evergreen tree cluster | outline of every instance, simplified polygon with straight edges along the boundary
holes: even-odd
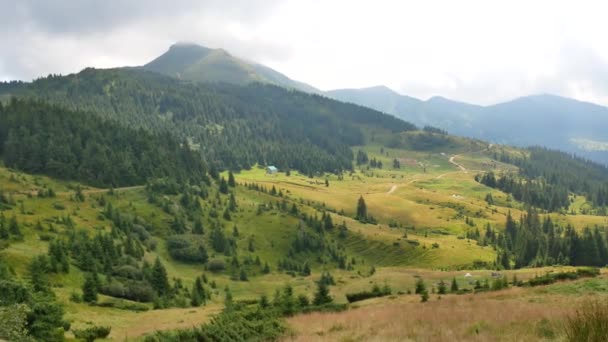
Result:
[[[558,195],[560,197],[555,201],[567,208],[563,193],[572,193],[586,196],[587,200],[597,207],[606,207],[608,203],[608,167],[562,152],[539,147],[532,147],[528,149],[529,155],[514,155],[503,152],[494,154],[494,159],[519,166],[519,173],[524,182],[529,182],[543,184],[554,192],[547,202],[552,202],[551,197]]]
[[[70,329],[70,324],[63,319],[64,312],[63,307],[57,300],[51,288],[48,275],[51,272],[49,258],[44,255],[34,256],[32,261],[28,266],[28,273],[29,283],[22,282],[11,272],[5,264],[0,261],[0,338],[17,341],[27,341],[34,340],[54,342],[59,341],[64,341],[64,332]]]
[[[148,178],[171,177],[185,179],[200,179],[205,173],[205,166],[198,154],[190,150],[187,144],[180,144],[168,133],[156,135],[124,127],[114,122],[36,101],[28,100],[18,100],[13,98],[7,106],[0,106],[0,155],[6,166],[15,168],[31,173],[41,173],[61,179],[77,180],[96,186],[123,186],[144,184]]]
[[[495,235],[489,235],[488,242],[498,247],[497,265],[505,269],[532,266],[562,265],[583,266],[591,266],[602,267],[608,264],[608,249],[607,236],[608,230],[604,227],[585,228],[581,233],[570,225],[563,227],[554,223],[549,216],[541,218],[535,210],[529,209],[518,221],[514,220],[510,214],[507,217],[504,233],[499,233]],[[491,240],[491,236],[495,236],[495,241]]]
[[[305,174],[351,170],[353,157],[350,146],[363,144],[363,135],[360,126],[365,125],[397,132],[417,129],[412,125],[391,116],[364,107],[338,102],[325,97],[303,93],[265,84],[252,84],[245,86],[222,84],[192,84],[146,71],[131,69],[96,70],[89,68],[77,74],[65,76],[51,76],[20,87],[16,93],[21,96],[35,97],[74,109],[83,110],[137,128],[142,128],[155,132],[170,132],[181,140],[189,139],[194,145],[199,146],[204,159],[222,169],[246,169],[257,163],[261,165],[271,164],[283,169],[295,169]]]
[[[489,172],[482,175],[475,176],[477,181],[489,187],[498,189],[504,192],[512,195],[514,199],[535,207],[553,212],[562,209],[568,208],[570,204],[568,188],[562,186],[549,183],[543,178],[533,179],[522,179],[510,174],[504,174],[497,178],[493,172]],[[485,200],[493,202],[491,196]]]

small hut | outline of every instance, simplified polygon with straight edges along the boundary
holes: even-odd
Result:
[[[274,175],[278,173],[278,169],[274,166],[268,166],[266,169],[266,174],[270,175]]]

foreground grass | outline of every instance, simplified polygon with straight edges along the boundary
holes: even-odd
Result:
[[[440,299],[437,295],[432,295],[429,302],[421,303],[418,295],[405,295],[374,299],[362,302],[360,307],[341,313],[313,313],[294,317],[288,320],[293,332],[283,341],[532,341],[562,339],[567,338],[567,332],[564,328],[564,323],[575,314],[578,307],[592,298],[606,298],[607,294],[588,290],[582,295],[565,295],[560,291],[553,291],[554,287],[558,288],[568,286],[584,288],[587,282],[608,282],[606,277],[545,286],[541,289],[513,288],[496,292],[461,295],[447,295]]]

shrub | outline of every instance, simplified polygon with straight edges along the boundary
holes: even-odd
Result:
[[[565,333],[567,341],[579,341],[596,342],[605,341],[608,334],[608,304],[605,300],[601,302],[596,300],[597,301],[589,301],[584,303],[576,310],[575,314],[567,318],[565,325]]]
[[[142,279],[143,275],[141,271],[137,267],[129,265],[122,265],[114,268],[112,273],[116,276],[131,279]]]
[[[278,340],[286,331],[285,323],[280,318],[277,314],[270,310],[239,311],[233,310],[223,312],[215,317],[208,323],[196,328],[171,331],[156,332],[155,334],[145,338],[145,342],[202,341],[269,341]]]
[[[391,294],[391,290],[390,287],[386,286],[382,289],[375,284],[372,291],[365,291],[354,293],[346,294],[346,297],[349,303],[354,303],[352,302],[360,301],[371,298],[387,296]]]
[[[95,326],[80,330],[74,330],[73,332],[75,337],[83,340],[89,342],[95,341],[96,339],[100,339],[105,338],[109,335],[111,331],[111,327]]]
[[[209,259],[204,245],[203,239],[201,236],[189,234],[183,234],[181,235],[176,235],[172,236],[167,239],[167,247],[170,254],[174,259],[185,262],[204,263]]]
[[[226,268],[224,260],[220,259],[213,259],[209,261],[207,265],[208,270],[212,272],[220,272],[222,271]]]
[[[155,292],[151,285],[146,282],[129,280],[131,281],[120,282],[115,280],[109,284],[102,286],[99,292],[106,295],[119,298],[123,298],[143,302],[150,302],[154,298]]]

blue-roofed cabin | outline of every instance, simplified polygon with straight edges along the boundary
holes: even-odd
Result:
[[[271,175],[276,174],[278,173],[278,169],[274,166],[268,166],[266,169],[266,173]]]

